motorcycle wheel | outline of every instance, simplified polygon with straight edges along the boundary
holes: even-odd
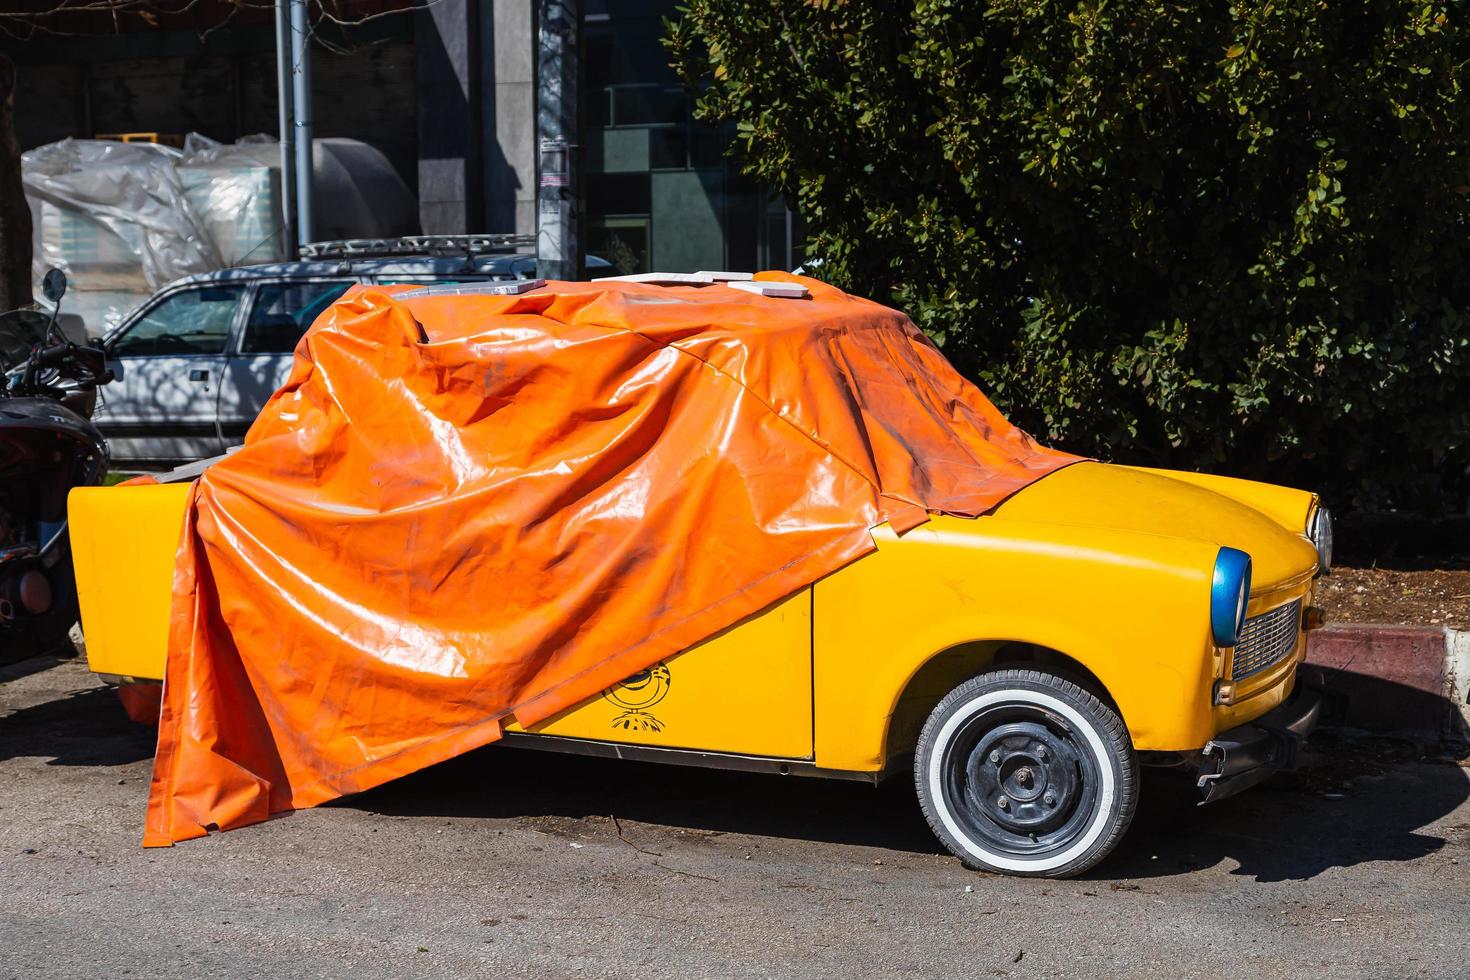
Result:
[[[52,609],[42,615],[20,619],[8,625],[0,625],[0,666],[7,666],[36,656],[51,655],[66,658],[75,656],[78,651],[69,636],[72,626],[78,622],[79,613],[69,540],[64,537],[58,544],[55,559],[48,570],[54,596]]]

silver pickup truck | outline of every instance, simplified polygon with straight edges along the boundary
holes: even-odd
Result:
[[[160,467],[216,456],[239,443],[265,403],[288,375],[295,346],[318,314],[354,284],[494,281],[535,277],[535,257],[518,253],[464,256],[343,257],[227,269],[186,278],[164,287],[105,337],[104,347],[116,379],[102,394],[93,421],[109,442],[114,463],[127,467]],[[607,263],[588,257],[599,273]]]

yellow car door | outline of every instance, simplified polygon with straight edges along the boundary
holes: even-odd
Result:
[[[506,731],[652,746],[799,759],[809,758],[812,751],[811,664],[812,588],[806,588],[687,650],[562,713],[528,728],[508,723]]]

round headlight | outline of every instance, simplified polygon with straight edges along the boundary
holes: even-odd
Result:
[[[1212,633],[1215,644],[1220,647],[1235,647],[1245,622],[1251,582],[1251,557],[1246,553],[1235,548],[1221,547],[1213,571],[1210,608]]]
[[[1333,526],[1330,512],[1326,506],[1319,506],[1310,518],[1307,535],[1317,551],[1319,562],[1319,570],[1321,574],[1329,574],[1332,566],[1333,548]]]

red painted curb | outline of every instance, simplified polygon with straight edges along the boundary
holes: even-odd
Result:
[[[1347,696],[1347,714],[1342,723],[1373,731],[1442,739],[1464,733],[1462,682],[1470,678],[1457,678],[1455,631],[1432,627],[1344,624],[1309,633],[1306,662],[1322,669],[1328,687]]]

